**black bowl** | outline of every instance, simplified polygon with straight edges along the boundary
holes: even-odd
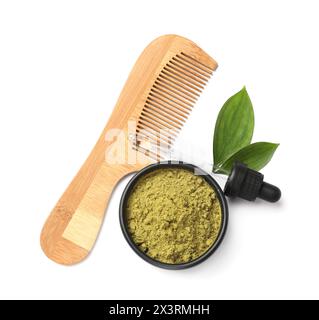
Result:
[[[196,265],[206,260],[209,256],[213,254],[223,240],[226,231],[228,219],[228,208],[226,199],[222,190],[214,178],[201,169],[191,164],[181,162],[167,161],[149,165],[138,172],[137,172],[128,183],[121,198],[119,212],[121,229],[127,242],[136,253],[144,260],[158,267],[175,270],[188,268]],[[130,232],[128,231],[126,215],[126,204],[132,190],[139,179],[146,174],[161,168],[182,168],[190,171],[193,173],[200,174],[213,188],[220,202],[222,211],[222,219],[220,231],[215,241],[209,249],[201,256],[187,263],[175,264],[164,263],[156,260],[150,257],[140,250],[131,237]]]

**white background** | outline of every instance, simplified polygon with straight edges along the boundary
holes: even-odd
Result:
[[[317,206],[318,190],[318,94],[319,52],[318,35],[319,25],[317,1],[131,1],[0,1],[0,129],[1,151],[0,181],[1,201],[0,245],[0,298],[136,298],[181,298],[239,299],[319,298],[319,211]],[[59,266],[45,257],[40,248],[39,236],[44,221],[57,200],[89,153],[109,116],[130,70],[141,51],[154,38],[165,33],[175,33],[190,38],[216,59],[219,66],[181,135],[180,141],[188,141],[199,158],[191,160],[196,163],[212,161],[212,134],[217,112],[227,98],[246,85],[254,105],[256,122],[254,141],[281,142],[273,159],[263,171],[267,180],[281,187],[284,196],[278,204],[238,202],[230,202],[230,218],[227,236],[218,251],[206,262],[192,269],[181,271],[168,271],[153,267],[142,260],[129,248],[122,235],[118,219],[118,203],[127,179],[118,185],[108,208],[106,219],[93,253],[82,263],[71,267]]]

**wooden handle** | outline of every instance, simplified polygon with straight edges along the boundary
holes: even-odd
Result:
[[[51,213],[44,226],[41,235],[41,245],[43,250],[50,259],[62,264],[74,264],[84,259],[88,254],[92,248],[98,235],[109,199],[113,189],[119,180],[129,172],[128,168],[119,166],[112,166],[102,163],[99,168],[84,194],[82,195],[85,182],[82,168],[70,186],[63,195]]]
[[[106,128],[86,161],[60,199],[52,211],[43,228],[41,235],[41,246],[46,255],[51,259],[62,264],[74,264],[84,259],[88,254],[92,248],[99,232],[110,196],[114,187],[122,177],[131,172],[138,170],[139,166],[134,166],[114,164],[115,165],[107,164],[105,160],[105,153],[111,142],[105,141],[105,136]]]

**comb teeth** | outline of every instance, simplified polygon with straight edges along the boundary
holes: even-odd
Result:
[[[163,68],[151,88],[138,121],[136,132],[137,136],[133,149],[141,152],[158,161],[164,157],[158,153],[163,154],[162,149],[168,151],[177,136],[203,89],[213,72],[213,68],[209,67],[185,53],[181,52],[173,57]],[[156,151],[152,151],[142,146],[142,142],[146,140],[159,147]]]

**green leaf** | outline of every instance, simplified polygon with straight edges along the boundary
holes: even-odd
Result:
[[[214,161],[214,170],[222,165],[225,161],[242,148],[250,144],[252,138],[254,127],[254,113],[251,101],[245,87],[243,89],[228,99],[223,106],[219,113],[215,126],[213,147]]]
[[[214,169],[214,172],[219,173],[226,174],[230,174],[234,161],[239,161],[245,164],[250,168],[258,171],[264,167],[271,159],[279,144],[272,143],[266,142],[258,142],[247,146],[240,150],[229,158],[222,164]]]

